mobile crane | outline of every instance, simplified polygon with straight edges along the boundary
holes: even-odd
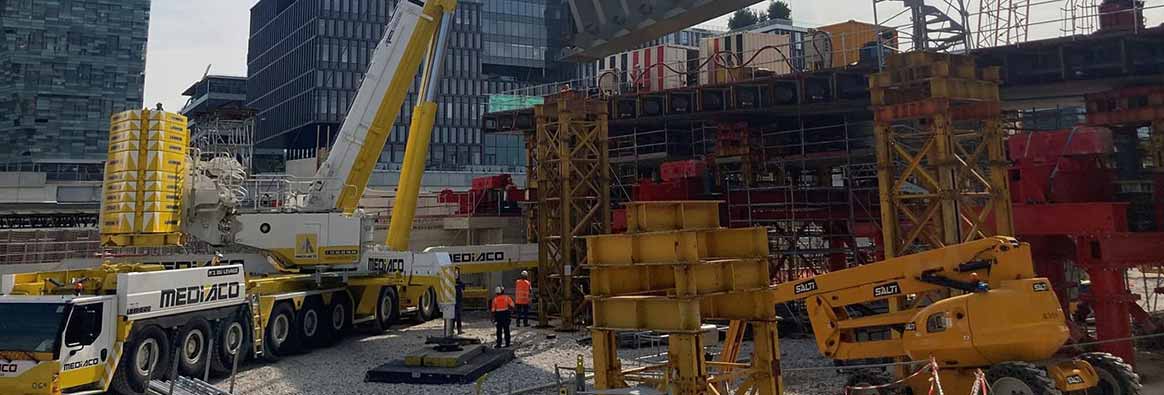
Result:
[[[227,250],[226,256],[210,259],[179,254],[172,257],[113,258],[91,269],[6,275],[0,280],[0,394],[143,393],[151,380],[169,378],[171,372],[200,378],[206,370],[224,373],[239,359],[260,358],[266,360],[331,344],[359,323],[386,331],[407,309],[424,321],[438,315],[439,273],[450,266],[464,266],[464,273],[508,270],[536,264],[536,244],[433,247],[420,253],[407,250],[437,105],[434,103],[456,0],[412,0],[398,3],[329,155],[312,180],[279,179],[280,207],[256,210],[243,207],[245,171],[234,159],[183,155],[186,135],[168,133],[152,126],[186,122],[179,116],[162,112],[115,113],[105,191],[127,192],[128,202],[106,197],[106,206],[137,208],[157,201],[141,201],[143,194],[110,182],[110,174],[136,173],[152,185],[173,189],[164,204],[183,208],[164,223],[181,224],[180,231],[169,234],[105,232],[120,225],[118,217],[102,213],[102,242],[115,248],[166,245],[179,237]],[[372,242],[373,219],[357,207],[393,124],[423,59],[419,102],[414,111],[386,244]],[[157,158],[172,164],[168,177],[124,171],[132,166],[166,166],[154,163]],[[145,146],[179,142],[169,151],[147,158]],[[255,273],[252,262],[265,260],[273,269]],[[114,145],[130,153],[114,159]]]

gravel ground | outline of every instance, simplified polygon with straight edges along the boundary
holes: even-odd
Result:
[[[421,324],[407,324],[380,335],[357,334],[332,347],[285,358],[274,364],[249,363],[237,375],[235,393],[250,395],[317,394],[353,395],[362,394],[402,394],[421,395],[476,394],[475,385],[424,385],[365,383],[363,378],[366,371],[394,359],[402,358],[404,354],[422,346],[425,336],[439,335],[442,324],[439,320]],[[483,386],[483,394],[500,394],[555,382],[555,366],[574,367],[580,354],[587,368],[591,367],[590,348],[576,342],[588,332],[558,333],[548,330],[513,327],[514,347],[517,359],[490,373]],[[831,370],[808,372],[789,372],[785,374],[787,395],[830,395],[838,393],[845,380]],[[782,363],[785,368],[830,366],[831,362],[819,356],[811,339],[787,339],[781,341]],[[465,336],[478,338],[490,344],[493,340],[493,327],[484,314],[470,315],[465,323]],[[641,366],[656,360],[648,357],[667,351],[664,346],[624,350],[620,352],[625,367]],[[215,382],[220,388],[228,389],[229,380]],[[533,392],[537,394],[557,394],[555,389]],[[563,371],[563,379],[572,381],[572,372]],[[748,355],[750,344],[745,343],[742,355]]]

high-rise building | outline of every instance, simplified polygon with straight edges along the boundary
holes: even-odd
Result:
[[[248,59],[248,106],[257,110],[256,164],[275,162],[262,159],[283,157],[287,151],[326,147],[337,132],[358,89],[372,52],[382,35],[397,0],[260,0],[251,10],[251,32]],[[481,117],[487,106],[487,95],[538,83],[550,79],[546,25],[543,16],[546,0],[469,0],[459,2],[448,41],[438,101],[439,109],[428,158],[429,169],[439,170],[497,172],[500,167],[519,172],[524,163],[524,148],[520,136],[482,136]],[[381,156],[382,168],[392,168],[402,162],[411,112],[417,101],[414,82]],[[259,168],[261,172],[281,169]]]
[[[94,170],[99,176],[101,163],[107,152],[109,120],[111,113],[143,107],[145,54],[150,8],[150,0],[71,0],[67,1],[0,1],[0,112],[0,135],[7,141],[20,143],[0,145],[0,160],[8,168],[35,170],[29,167],[65,164],[83,171]]]

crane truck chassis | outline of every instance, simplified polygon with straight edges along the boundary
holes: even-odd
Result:
[[[361,324],[379,332],[387,329],[410,309],[421,322],[440,316],[436,291],[440,266],[458,265],[469,272],[501,270],[521,263],[495,259],[520,256],[516,246],[467,246],[420,253],[371,250],[365,257],[358,271],[346,273],[249,274],[241,264],[172,269],[160,264],[125,263],[104,265],[90,269],[8,275],[0,277],[0,316],[21,318],[0,322],[0,393],[17,395],[115,392],[125,394],[143,393],[151,379],[166,379],[175,374],[199,378],[208,370],[218,375],[230,372],[235,358],[274,361],[287,355],[333,344]]]

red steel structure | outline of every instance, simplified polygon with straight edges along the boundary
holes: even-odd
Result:
[[[1136,302],[1139,297],[1130,292],[1125,281],[1126,269],[1164,263],[1164,231],[1132,231],[1129,226],[1129,203],[1119,199],[1118,171],[1127,172],[1107,165],[1116,153],[1112,132],[1134,134],[1136,129],[1153,121],[1143,116],[1156,116],[1164,112],[1147,110],[1142,106],[1150,103],[1142,93],[1153,91],[1138,88],[1107,93],[1088,97],[1088,123],[1107,125],[1112,127],[1079,126],[1070,130],[1025,133],[1012,136],[1007,141],[1011,162],[1010,176],[1015,228],[1018,238],[1030,243],[1039,275],[1051,278],[1066,309],[1077,279],[1070,277],[1071,264],[1087,273],[1091,283],[1090,290],[1079,295],[1081,305],[1092,310],[1095,320],[1095,338],[1100,341],[1125,338],[1132,335],[1133,321],[1144,331],[1156,331],[1156,325]],[[1134,363],[1134,343],[1126,341],[1100,344],[1100,349]],[[1116,161],[1139,167],[1141,161]],[[1164,101],[1154,101],[1158,108]]]

